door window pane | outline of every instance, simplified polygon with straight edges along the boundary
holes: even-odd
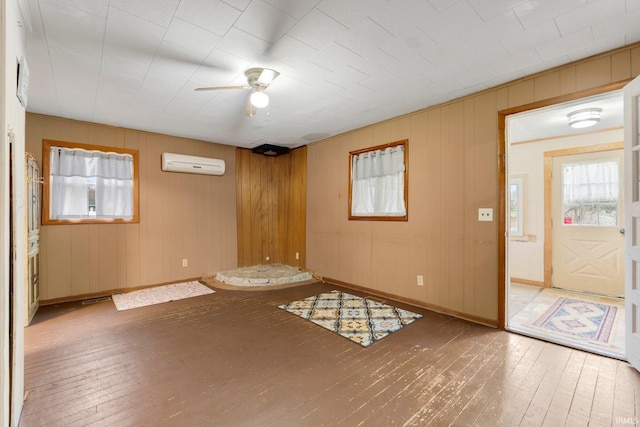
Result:
[[[582,225],[610,227],[618,226],[618,205],[620,193],[619,170],[619,162],[607,160],[584,163],[568,163],[562,165],[563,193],[563,213],[562,224],[569,226]]]

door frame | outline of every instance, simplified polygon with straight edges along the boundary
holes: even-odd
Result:
[[[506,271],[508,253],[507,248],[509,235],[506,226],[506,219],[508,214],[506,202],[507,180],[508,172],[506,128],[506,118],[510,115],[563,103],[622,89],[631,79],[627,79],[622,81],[551,98],[498,111],[498,220],[498,320],[497,324],[498,328],[504,330],[506,325],[506,300],[508,281]]]
[[[552,172],[552,165],[555,157],[559,157],[577,154],[582,154],[624,149],[624,141],[599,144],[590,146],[576,147],[558,150],[544,152],[544,287],[548,288],[552,287],[552,243],[553,239],[552,228]]]

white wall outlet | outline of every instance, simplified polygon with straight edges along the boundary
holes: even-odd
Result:
[[[295,255],[295,259],[298,260],[300,259],[299,252],[296,252]]]
[[[491,208],[479,208],[478,211],[478,221],[493,221],[493,209]]]
[[[424,286],[424,279],[422,275],[417,275],[417,286]]]
[[[182,259],[182,267],[187,267],[188,265],[188,259]]]

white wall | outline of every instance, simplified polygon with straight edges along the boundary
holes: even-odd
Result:
[[[0,96],[0,124],[2,128],[0,132],[0,226],[0,317],[2,326],[0,332],[0,422],[2,426],[8,425],[17,426],[22,408],[24,391],[24,353],[25,281],[26,248],[24,198],[24,179],[25,111],[16,97],[17,59],[25,54],[25,34],[17,0],[2,1],[0,16],[0,78],[1,83]],[[11,150],[15,160],[13,190],[16,209],[12,213],[9,209],[9,138],[13,143]],[[25,254],[17,257],[13,264],[14,276],[13,313],[9,313],[9,268],[11,243],[17,254]],[[9,390],[9,315],[12,319],[13,331],[13,348],[11,390]],[[9,215],[13,215],[15,237],[13,242],[9,242]],[[11,408],[8,408],[10,395],[12,396]]]
[[[524,176],[524,210],[523,227],[524,235],[522,239],[514,237],[510,238],[509,259],[510,277],[544,283],[544,152],[582,146],[587,146],[613,142],[622,142],[624,138],[623,129],[617,129],[604,132],[592,133],[512,145],[509,149],[509,173],[510,177],[519,176]]]

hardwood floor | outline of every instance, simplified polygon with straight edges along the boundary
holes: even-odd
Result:
[[[394,304],[424,314],[423,318],[366,349],[361,346],[277,308],[280,304],[340,287],[320,283],[287,289],[255,292],[218,290],[214,294],[117,313],[112,301],[88,305],[73,303],[41,307],[25,335],[27,398],[20,426],[192,426],[203,425],[226,426],[382,426],[397,425],[516,426],[609,425],[637,423],[640,416],[640,375],[627,363],[496,330],[402,304]]]

